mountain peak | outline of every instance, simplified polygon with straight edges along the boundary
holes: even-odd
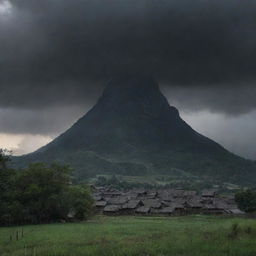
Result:
[[[149,76],[123,76],[110,80],[107,85],[97,105],[102,106],[107,110],[111,112],[115,110],[123,114],[130,114],[135,117],[139,114],[148,112],[156,116],[164,112],[168,112],[171,108],[172,113],[178,114],[178,110],[175,108],[170,106],[167,100],[160,91],[159,86],[155,79]]]
[[[35,161],[45,161],[49,162],[60,161],[70,164],[76,168],[78,178],[93,176],[99,174],[110,173],[130,175],[132,173],[139,175],[147,173],[164,174],[172,174],[173,167],[197,176],[201,175],[233,182],[232,177],[239,181],[244,175],[244,167],[249,165],[246,161],[231,154],[218,144],[193,130],[179,115],[178,110],[174,107],[170,106],[167,100],[160,90],[157,82],[149,76],[122,76],[109,81],[102,95],[95,106],[68,130],[44,147],[33,153],[22,158],[24,162]]]

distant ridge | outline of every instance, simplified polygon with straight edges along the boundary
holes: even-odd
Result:
[[[69,163],[75,168],[76,176],[81,179],[101,174],[145,175],[154,174],[171,174],[175,172],[185,173],[209,180],[214,180],[244,184],[256,183],[256,170],[255,165],[252,161],[246,160],[231,153],[215,142],[193,130],[186,122],[182,120],[177,109],[170,105],[159,89],[158,83],[154,79],[142,76],[113,79],[109,81],[102,95],[95,106],[69,129],[47,145],[35,152],[24,156],[15,158],[13,163],[17,166],[24,166],[31,162],[37,161]]]

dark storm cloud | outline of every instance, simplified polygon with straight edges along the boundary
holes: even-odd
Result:
[[[232,117],[249,113],[256,108],[255,100],[256,98],[256,86],[252,85],[243,86],[221,85],[209,87],[200,85],[202,86],[182,86],[184,87],[176,86],[169,87],[167,86],[162,86],[162,91],[169,101],[179,109],[186,112],[205,111],[224,114]]]
[[[90,106],[85,107],[79,106],[68,106],[64,107],[53,107],[49,110],[50,109],[37,110],[37,111],[25,109],[11,109],[13,108],[5,109],[0,109],[0,133],[19,134],[19,133],[26,134],[34,135],[39,134],[47,135],[53,137],[68,129],[72,124],[76,121],[88,110]]]
[[[255,68],[256,50],[256,1],[226,0],[217,0],[213,1],[203,0],[98,0],[11,0],[13,7],[12,14],[0,20],[0,90],[0,106],[25,108],[48,107],[52,105],[60,105],[79,104],[90,99],[94,101],[101,89],[105,81],[117,74],[133,72],[149,73],[154,75],[161,83],[173,90],[171,86],[175,85],[179,88],[203,88],[197,96],[194,92],[183,98],[184,102],[199,102],[196,106],[190,105],[192,109],[200,106],[222,112],[238,114],[250,111],[256,107],[254,85],[256,78]],[[250,97],[240,97],[244,87],[247,92],[251,91]],[[231,97],[223,97],[221,91],[230,90]],[[237,108],[230,105],[229,100],[237,99]],[[209,97],[217,91],[219,97]]]

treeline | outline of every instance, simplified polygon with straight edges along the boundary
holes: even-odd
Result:
[[[91,197],[89,188],[84,185],[76,185],[72,184],[72,171],[69,167],[56,164],[49,166],[41,163],[31,164],[28,168],[20,170],[9,169],[6,164],[11,160],[2,149],[0,152],[0,225],[27,224],[29,223],[33,224],[60,221],[67,221],[71,219],[84,220],[92,213],[93,200]]]

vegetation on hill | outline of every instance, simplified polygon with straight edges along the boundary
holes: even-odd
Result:
[[[98,186],[103,186],[107,187],[110,186],[117,189],[121,190],[125,189],[125,190],[134,188],[155,189],[178,189],[191,190],[195,191],[200,192],[204,189],[213,189],[218,190],[219,193],[229,194],[231,193],[233,194],[238,192],[242,187],[234,184],[221,182],[221,181],[217,182],[216,180],[212,179],[206,179],[189,175],[180,172],[172,175],[160,175],[154,174],[142,176],[138,176],[112,175],[98,175],[94,178],[89,179],[89,182]]]
[[[0,154],[0,225],[6,225],[30,223],[40,223],[66,220],[70,216],[74,218],[82,220],[86,218],[91,212],[93,201],[90,195],[89,189],[85,186],[72,184],[71,169],[67,166],[55,164],[48,166],[42,163],[31,164],[28,168],[21,170],[8,169],[6,163],[10,160],[3,150]]]
[[[114,80],[109,83],[102,96],[94,107],[68,130],[44,147],[33,153],[23,156],[14,159],[15,165],[25,167],[28,163],[40,161],[48,163],[56,161],[63,164],[70,164],[75,170],[75,176],[80,180],[84,180],[100,174],[113,175],[135,175],[140,176],[153,175],[168,175],[179,174],[182,178],[184,171],[192,176],[206,180],[211,180],[251,186],[256,182],[256,164],[252,161],[241,158],[229,152],[220,145],[195,131],[181,118],[177,109],[170,105],[159,89],[157,84],[154,80],[142,78],[130,78],[122,81]]]
[[[256,220],[252,219],[238,218],[227,218],[203,216],[177,217],[170,218],[160,217],[106,217],[99,216],[87,222],[43,225],[3,228],[0,228],[0,255],[3,256],[61,256],[152,256],[250,256],[254,256],[256,251]],[[16,234],[18,231],[19,237],[16,241]],[[12,235],[12,241],[9,240]],[[23,236],[19,235],[23,232]]]

